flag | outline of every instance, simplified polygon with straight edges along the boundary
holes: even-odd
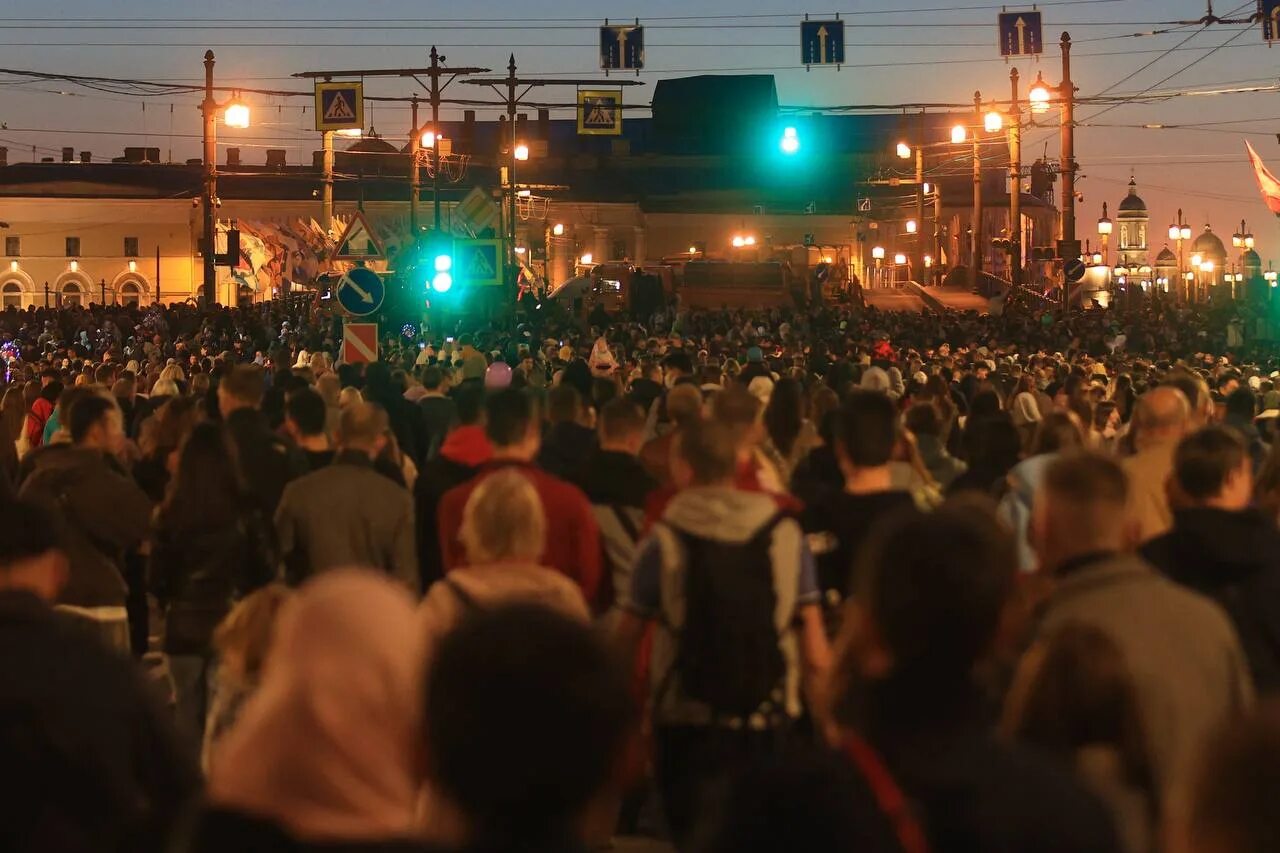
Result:
[[[1250,143],[1246,140],[1246,146],[1250,160],[1254,168],[1256,178],[1268,208],[1280,218],[1280,181],[1266,168],[1261,159]]]

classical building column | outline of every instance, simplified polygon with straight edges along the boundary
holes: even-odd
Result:
[[[609,227],[597,225],[593,227],[593,236],[592,253],[594,263],[603,263],[610,260],[609,231]]]

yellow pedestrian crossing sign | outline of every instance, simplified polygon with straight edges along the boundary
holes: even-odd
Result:
[[[454,241],[454,255],[461,280],[473,286],[499,286],[503,283],[502,266],[502,241],[498,239],[460,239]]]
[[[620,135],[622,131],[622,90],[578,90],[578,135]]]
[[[348,129],[358,129],[363,127],[363,83],[358,82],[316,82],[315,90],[316,131],[330,131]]]

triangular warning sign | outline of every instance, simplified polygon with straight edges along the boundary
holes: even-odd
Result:
[[[466,274],[469,278],[476,279],[488,279],[493,277],[495,273],[494,268],[487,255],[487,252],[480,248],[477,248],[472,251],[470,262],[466,270]]]
[[[383,259],[384,255],[382,244],[374,234],[363,214],[357,212],[337,242],[331,260],[366,261]]]
[[[323,118],[327,122],[353,121],[356,116],[352,106],[343,92],[339,90],[334,92],[327,106]]]

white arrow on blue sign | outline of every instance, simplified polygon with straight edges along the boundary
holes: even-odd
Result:
[[[1002,57],[1033,55],[1040,55],[1043,49],[1042,26],[1042,15],[1040,11],[1027,12],[1001,12],[998,17],[999,41],[1000,53]]]
[[[355,267],[341,275],[336,286],[338,300],[344,309],[354,316],[365,316],[376,312],[381,306],[385,298],[385,284],[377,273],[365,267]]]
[[[801,22],[802,64],[809,65],[844,64],[845,57],[844,20],[806,20]]]

